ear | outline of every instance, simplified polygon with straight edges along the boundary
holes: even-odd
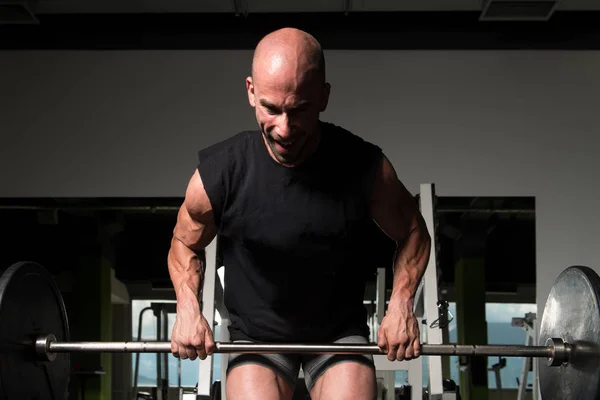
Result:
[[[251,76],[250,76],[246,78],[246,87],[248,95],[248,99],[251,106],[254,107],[256,106],[256,102],[255,98],[254,91],[253,81]]]
[[[322,92],[322,98],[321,103],[320,112],[324,112],[326,109],[328,105],[329,98],[331,90],[331,86],[327,81],[324,85]]]

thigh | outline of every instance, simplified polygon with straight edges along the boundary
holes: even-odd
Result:
[[[231,354],[228,361],[226,385],[226,395],[228,400],[244,399],[291,400],[300,368],[300,359],[291,355],[265,354]]]
[[[303,368],[306,384],[311,396],[312,400],[327,399],[375,400],[377,395],[375,367],[372,355],[340,355],[316,355],[305,358]],[[336,341],[334,343],[368,343],[367,339],[361,336],[349,336]]]

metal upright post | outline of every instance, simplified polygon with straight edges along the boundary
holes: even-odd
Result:
[[[161,393],[162,383],[162,354],[156,352],[156,364],[157,374],[156,378],[157,384],[157,395],[159,400],[164,400]],[[162,337],[161,320],[162,314],[160,310],[154,309],[154,313],[156,317],[156,339],[158,342],[162,341],[161,335]]]
[[[376,320],[374,326],[373,339],[375,343],[377,340],[377,332],[385,315],[386,305],[386,286],[385,282],[386,268],[378,268],[377,271],[376,306]],[[383,380],[387,395],[385,400],[394,400],[395,396],[395,375],[396,371],[392,370],[385,370],[382,372],[383,376]]]
[[[225,268],[223,267],[221,276],[217,274],[217,279],[215,279],[215,286],[216,290],[215,295],[215,307],[219,314],[221,319],[220,326],[220,335],[219,340],[222,342],[229,342],[230,338],[228,327],[230,322],[228,312],[224,304],[224,287],[225,285],[224,280]],[[226,400],[226,378],[228,363],[228,356],[225,354],[221,354],[221,399]],[[217,271],[221,266],[217,265]]]
[[[425,314],[427,322],[427,343],[432,344],[441,344],[443,339],[442,334],[442,330],[437,326],[433,326],[433,322],[439,320],[440,316],[438,308],[438,284],[437,251],[435,207],[435,192],[433,184],[420,184],[420,209],[431,237],[431,246],[429,262],[424,275],[424,302]],[[433,398],[441,398],[443,394],[442,360],[440,356],[433,356],[427,358],[429,375],[429,395]]]
[[[132,394],[132,400],[137,400],[138,396],[138,385],[139,371],[140,357],[140,353],[138,352],[135,357],[135,365],[134,378]],[[152,310],[152,307],[146,307],[140,311],[139,315],[138,324],[138,328],[137,341],[142,341],[142,328],[143,316],[146,311]]]
[[[226,376],[228,364],[228,358],[227,354],[221,354],[221,399],[226,400]],[[223,342],[228,342],[230,339],[229,332],[227,328],[229,324],[229,320],[226,318],[221,318],[221,323],[222,325],[220,331],[220,340]]]
[[[395,379],[396,371],[402,370],[406,370],[408,374],[408,379],[411,386],[411,400],[422,400],[423,392],[422,384],[423,380],[422,371],[423,360],[420,358],[402,362],[395,361],[391,362],[388,360],[386,355],[374,355],[376,369],[383,377],[387,392],[386,400],[391,400],[395,398]],[[377,330],[385,314],[385,306],[386,302],[385,289],[385,268],[379,268],[377,276],[376,307],[376,328]]]
[[[168,341],[170,340],[169,335],[169,328],[168,311],[164,303],[161,304],[162,322],[162,339],[160,340]],[[164,372],[163,381],[164,386],[166,394],[168,393],[169,385],[169,362],[170,358],[169,353],[163,353],[163,374]]]
[[[539,381],[538,364],[540,361],[539,357],[532,360],[533,363],[533,383],[532,400],[540,400],[539,387]],[[532,334],[534,342],[534,346],[539,337],[539,320],[536,315],[533,321],[533,332]]]
[[[206,265],[202,287],[202,313],[207,322],[210,327],[214,327],[215,315],[215,299],[216,269],[217,260],[216,251],[217,237],[205,248],[205,253]],[[199,360],[199,366],[197,390],[197,400],[211,399],[211,391],[213,374],[212,373],[212,356],[208,356],[203,360]]]
[[[539,398],[538,392],[537,371],[537,361],[531,357],[523,357],[523,361],[517,396],[517,400],[524,400],[526,397],[527,385],[530,369],[533,371],[532,400],[538,400]],[[535,342],[537,339],[537,319],[535,313],[527,313],[524,318],[513,318],[511,322],[512,326],[518,326],[523,328],[526,333],[525,346],[535,346]]]

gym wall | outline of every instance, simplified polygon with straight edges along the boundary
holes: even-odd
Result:
[[[439,196],[536,196],[538,307],[542,309],[553,281],[566,266],[585,263],[600,272],[600,260],[596,253],[600,236],[599,186],[596,173],[600,170],[600,118],[600,51],[327,51],[328,77],[333,86],[329,109],[322,118],[345,127],[382,146],[411,192],[418,192],[420,183],[434,182]],[[244,129],[254,129],[256,124],[245,94],[244,80],[250,66],[251,51],[4,51],[0,53],[0,131],[3,137],[0,148],[1,196],[115,197],[183,196],[187,181],[195,168],[197,150]]]

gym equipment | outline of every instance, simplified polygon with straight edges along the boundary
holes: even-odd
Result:
[[[523,360],[520,377],[518,380],[518,385],[517,398],[514,400],[525,400],[527,395],[528,381],[528,377],[530,373],[533,375],[533,383],[531,393],[532,400],[539,400],[539,386],[537,383],[536,378],[539,376],[537,372],[538,364],[531,358],[526,356]],[[525,345],[533,345],[537,339],[538,335],[538,331],[536,321],[536,313],[526,313],[524,317],[516,317],[512,318],[511,326],[520,327],[526,332]]]
[[[450,344],[432,345],[422,344],[421,355],[445,356],[449,355],[472,356],[536,357],[549,359],[553,366],[568,362],[569,346],[560,339],[555,339],[546,346],[502,345],[460,345]],[[55,353],[90,352],[113,353],[167,353],[171,352],[170,342],[58,342],[51,334],[37,338],[35,345],[35,349],[40,359],[52,358]],[[245,343],[227,343],[215,342],[216,348],[215,353],[260,354],[304,353],[315,354],[386,354],[376,345],[346,344],[267,344]]]
[[[55,282],[44,267],[34,262],[20,262],[7,269],[0,279],[0,344],[1,348],[0,379],[0,397],[4,399],[35,398],[39,400],[52,399],[64,399],[69,378],[69,352],[98,352],[135,353],[139,352],[170,353],[170,342],[70,342],[67,316],[62,297]],[[540,382],[543,400],[575,398],[599,399],[600,365],[596,360],[600,355],[600,312],[599,301],[600,277],[591,268],[575,266],[568,268],[559,275],[548,298],[542,321],[540,346],[508,345],[461,345],[447,344],[433,345],[423,344],[421,354],[440,356],[453,355],[472,356],[534,357],[547,359],[540,366]],[[247,344],[216,342],[216,353],[301,353],[324,354],[385,354],[376,345],[342,344]]]
[[[139,314],[138,321],[138,341],[141,341],[144,314],[148,311],[153,311],[153,314],[156,319],[157,342],[163,340],[163,336],[166,340],[169,336],[168,327],[168,314],[176,314],[176,304],[171,302],[167,303],[163,302],[152,302],[150,306],[142,309]],[[169,380],[168,355],[157,353],[156,365],[157,369],[157,391],[162,392],[162,398],[167,398],[169,386]],[[136,353],[134,378],[133,387],[133,397],[137,399],[138,391],[138,384],[140,360],[140,352]],[[178,386],[181,392],[181,361],[179,358],[178,363]]]
[[[539,367],[540,395],[542,399],[560,398],[565,399],[600,399],[600,314],[599,310],[600,290],[600,277],[589,267],[567,268],[561,273],[551,289],[544,310],[541,321],[539,343],[551,343],[557,338],[561,338],[564,343],[568,343],[569,362],[557,365],[557,368],[545,368],[542,364]]]
[[[50,332],[59,340],[69,341],[69,328],[66,311],[59,288],[48,271],[36,264],[23,262],[15,264],[6,270],[0,278],[0,399],[64,399],[67,392],[70,379],[70,354],[47,354],[47,360],[52,362],[38,362],[31,340],[38,335]]]

